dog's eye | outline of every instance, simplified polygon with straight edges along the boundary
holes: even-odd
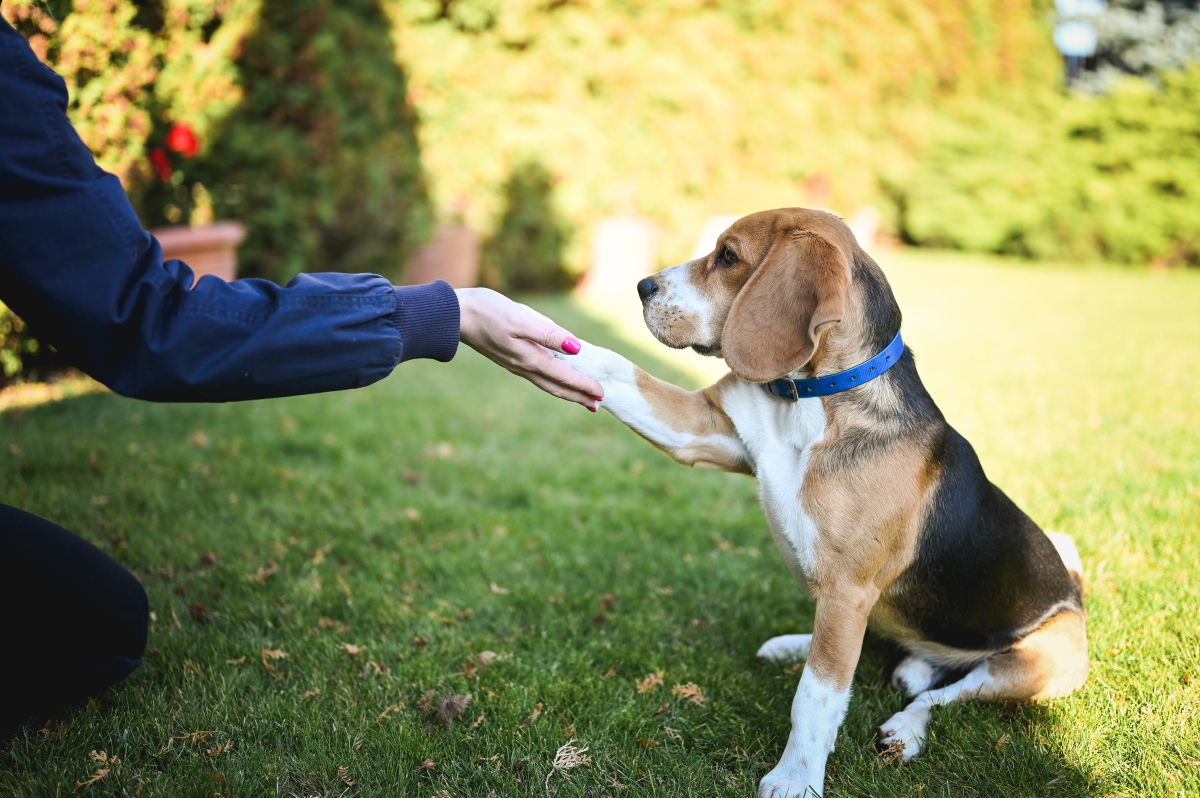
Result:
[[[726,247],[723,250],[718,259],[719,263],[724,266],[731,266],[737,262],[737,256],[730,248]]]

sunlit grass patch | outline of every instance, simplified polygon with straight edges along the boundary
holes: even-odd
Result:
[[[98,394],[0,416],[0,500],[53,519],[102,546],[143,579],[155,614],[150,651],[138,673],[94,703],[41,719],[0,750],[0,794],[63,795],[92,778],[91,794],[486,795],[748,795],[783,750],[798,668],[757,663],[753,653],[769,636],[811,630],[813,612],[774,550],[749,478],[681,469],[607,415],[556,402],[464,349],[452,364],[408,363],[382,384],[356,392],[231,405],[151,405]],[[935,712],[927,750],[908,767],[884,761],[874,753],[875,727],[904,704],[887,682],[896,649],[869,636],[826,785],[830,795],[1194,795],[1200,788],[1200,636],[1195,569],[1200,512],[1200,276],[1071,269],[903,253],[884,263],[906,314],[905,333],[935,400],[978,450],[987,473],[1043,525],[1076,538],[1087,573],[1092,673],[1083,690],[1068,699],[1031,706],[958,705]],[[623,350],[659,376],[697,384],[670,366],[674,353],[626,345],[624,336],[560,300],[540,306],[582,337]],[[554,767],[563,750],[591,761]]]

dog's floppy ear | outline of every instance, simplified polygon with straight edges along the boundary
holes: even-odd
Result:
[[[722,335],[722,351],[727,364],[734,374],[750,382],[767,382],[799,369],[810,360],[824,332],[842,319],[846,308],[850,274],[849,260],[841,247],[816,234],[788,231],[778,237],[763,262],[739,292],[731,308]]]

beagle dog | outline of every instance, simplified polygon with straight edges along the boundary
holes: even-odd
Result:
[[[764,660],[807,659],[791,709],[792,729],[779,762],[759,783],[762,798],[822,794],[826,761],[848,706],[852,678],[868,627],[899,644],[908,654],[893,672],[892,684],[915,700],[880,726],[880,742],[909,760],[921,750],[931,707],[962,700],[1023,701],[1066,696],[1082,686],[1088,671],[1080,560],[1070,537],[1044,532],[986,477],[972,446],[948,424],[918,377],[913,355],[900,341],[901,312],[881,268],[860,248],[843,220],[824,211],[790,208],[757,213],[738,220],[719,237],[714,252],[638,282],[646,325],[662,344],[724,358],[731,372],[710,387],[692,393],[653,378],[619,355],[585,343],[569,364],[604,384],[604,408],[679,463],[754,476],[773,539],[791,571],[816,602],[813,633],[774,637],[757,651]]]

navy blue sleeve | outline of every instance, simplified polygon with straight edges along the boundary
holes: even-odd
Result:
[[[459,307],[453,290],[445,283],[396,288],[378,274],[302,274],[282,288],[266,280],[245,279],[228,283],[208,276],[193,286],[193,271],[180,260],[163,261],[161,247],[141,226],[117,178],[101,170],[66,118],[67,94],[63,81],[37,60],[22,36],[0,18],[0,297],[41,338],[65,353],[74,364],[121,395],[160,401],[228,401],[311,393],[364,386],[383,378],[401,361],[422,357],[451,360],[458,345]]]

